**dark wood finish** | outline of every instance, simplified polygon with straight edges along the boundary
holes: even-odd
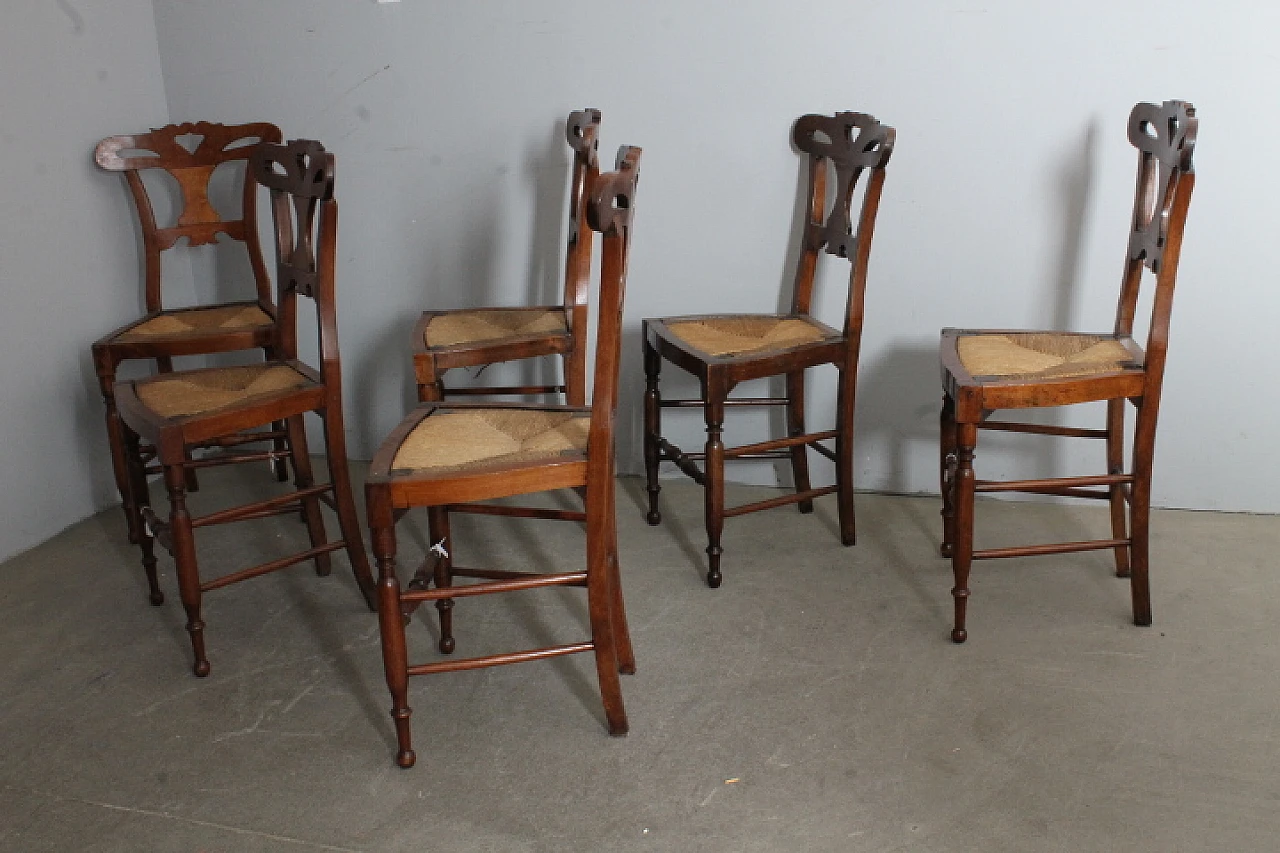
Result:
[[[749,316],[777,319],[802,318],[823,330],[823,339],[768,352],[716,355],[698,348],[671,331],[672,324],[701,320],[720,320],[748,315],[686,316],[644,320],[642,333],[646,376],[644,450],[649,507],[646,519],[651,526],[660,523],[658,470],[660,462],[669,461],[705,488],[705,520],[709,544],[707,582],[713,588],[721,585],[721,540],[724,518],[795,502],[802,512],[812,512],[812,497],[836,491],[842,543],[853,546],[855,539],[852,473],[853,419],[867,267],[886,166],[894,148],[895,130],[866,114],[844,112],[832,116],[806,115],[796,120],[792,135],[795,146],[807,157],[809,169],[807,211],[790,314]],[[797,497],[769,500],[727,510],[724,505],[724,460],[769,457],[768,452],[784,448],[791,462]],[[725,408],[746,405],[785,405],[788,438],[728,449],[723,442]],[[822,251],[850,262],[849,287],[843,329],[839,331],[818,322],[810,313],[817,261]],[[824,364],[833,364],[839,370],[836,430],[808,432],[805,426],[805,370]],[[702,455],[686,453],[661,435],[661,409],[691,407],[703,408],[708,438]],[[659,388],[661,364],[664,358],[698,378],[703,394],[696,400],[663,400]],[[742,381],[784,375],[787,390],[784,397],[729,398],[729,394]],[[836,487],[811,490],[807,453],[811,449],[836,461]],[[853,201],[862,172],[868,173],[859,214],[853,215]],[[828,213],[828,189],[834,172],[833,203]],[[835,438],[834,450],[818,442]]]
[[[1130,352],[1129,362],[1101,374],[1060,378],[972,376],[965,368],[957,352],[960,339],[969,334],[1001,334],[1009,330],[943,330],[940,350],[945,398],[941,418],[942,489],[944,526],[941,554],[952,559],[955,581],[955,624],[951,638],[958,643],[968,638],[965,621],[971,560],[1113,549],[1118,577],[1130,577],[1134,624],[1143,626],[1152,624],[1148,571],[1150,488],[1156,427],[1168,341],[1169,321],[1186,216],[1195,180],[1192,158],[1198,123],[1191,103],[1170,100],[1161,105],[1138,103],[1129,115],[1128,138],[1138,150],[1137,188],[1114,332],[1103,336],[1119,342]],[[974,493],[1001,490],[1024,491],[1110,501],[1112,537],[1092,541],[973,550]],[[1107,475],[993,483],[974,479],[973,462],[978,428],[1106,440]],[[995,410],[1055,406],[1107,400],[1106,427],[1102,430],[987,421]],[[1151,318],[1145,350],[1132,339],[1139,289],[1147,270],[1156,278]],[[1127,399],[1137,411],[1131,472],[1124,473],[1124,407]]]
[[[271,359],[275,342],[273,297],[257,231],[256,184],[246,173],[241,194],[242,211],[239,220],[222,219],[209,201],[209,184],[215,170],[223,164],[247,161],[258,143],[279,143],[283,137],[278,127],[267,123],[232,125],[201,122],[170,125],[142,134],[108,137],[95,147],[95,163],[105,170],[123,173],[137,212],[143,241],[145,315],[108,334],[93,344],[92,355],[103,399],[114,474],[127,520],[138,517],[129,506],[124,440],[115,401],[115,378],[120,362],[135,359],[153,359],[161,371],[170,371],[173,357],[260,348]],[[244,244],[252,268],[256,300],[203,307],[207,309],[239,304],[259,307],[271,323],[245,328],[195,328],[138,338],[130,334],[145,323],[166,315],[173,317],[191,316],[191,309],[165,310],[162,283],[162,254],[184,238],[192,247],[214,242],[221,235]],[[151,198],[141,175],[145,170],[160,170],[175,178],[181,193],[181,206],[173,226],[161,227],[157,222]],[[252,441],[272,441],[279,456],[274,467],[278,480],[286,479],[287,440],[276,430],[271,435],[251,436]],[[129,541],[137,543],[139,532],[130,522]],[[199,140],[192,148],[181,143],[184,139]],[[142,447],[144,458],[152,457],[153,449]],[[189,485],[195,487],[194,476],[189,476]]]
[[[622,312],[640,148],[621,148],[616,171],[596,177],[585,205],[586,220],[577,244],[588,245],[587,228],[603,235],[597,338],[591,407],[427,401],[410,413],[382,444],[372,462],[366,486],[366,504],[379,577],[377,583],[384,664],[398,740],[397,764],[406,768],[414,764],[407,693],[408,677],[536,660],[582,652],[593,652],[609,733],[622,736],[628,729],[618,673],[634,673],[635,663],[622,598],[616,529],[614,424],[616,419]],[[586,586],[591,638],[586,642],[463,659],[411,665],[406,651],[405,618],[421,603],[434,601],[439,612],[442,655],[455,651],[451,612],[456,598],[540,588],[549,586]],[[518,462],[498,461],[459,468],[398,470],[393,463],[402,445],[421,421],[437,412],[490,410],[497,408],[589,413],[587,450]],[[449,516],[454,510],[586,522],[586,571],[548,574],[455,568],[453,564],[455,545],[449,533]],[[395,522],[408,508],[427,507],[431,541],[444,543],[444,552],[428,560],[404,589],[397,576]],[[585,499],[585,513],[473,504],[478,501],[558,489],[575,488]],[[478,584],[455,585],[456,578],[479,578]],[[582,269],[590,270],[590,256],[586,257]]]
[[[546,310],[563,312],[567,333],[541,333],[501,339],[430,347],[426,345],[427,327],[434,318],[453,313],[447,310],[431,310],[423,313],[413,332],[413,357],[419,400],[423,402],[444,400],[447,395],[468,394],[529,396],[564,392],[567,404],[574,406],[585,406],[587,328],[592,232],[582,221],[584,209],[598,174],[598,134],[601,117],[598,109],[571,112],[566,122],[566,139],[573,153],[569,205],[568,244],[566,253],[563,303],[559,306],[540,306]],[[564,381],[562,385],[488,386],[465,388],[446,388],[443,375],[450,368],[478,366],[549,355],[561,355],[564,359]],[[501,311],[506,309],[463,309]]]
[[[164,416],[146,404],[144,391],[149,384],[178,379],[196,380],[218,368],[168,373],[116,386],[116,397],[127,449],[130,525],[137,530],[154,604],[162,599],[155,581],[154,539],[173,554],[195,659],[194,673],[205,677],[210,669],[205,652],[201,606],[203,593],[313,559],[318,575],[329,574],[329,553],[345,548],[366,603],[374,607],[374,587],[351,492],[343,428],[340,363],[336,328],[335,279],[337,204],[333,197],[333,158],[318,142],[299,140],[283,145],[262,142],[253,149],[249,167],[250,179],[270,190],[275,239],[279,317],[270,349],[279,356],[270,364],[296,371],[303,378],[297,387],[256,394],[212,410],[182,416]],[[293,494],[262,500],[195,518],[187,507],[187,478],[190,450],[229,438],[234,445],[246,431],[274,423],[286,424],[296,489]],[[200,580],[193,532],[198,527],[276,515],[285,511],[300,512],[309,529],[310,549],[209,580]],[[153,513],[142,460],[136,449],[140,436],[154,443],[171,505],[167,523]],[[296,327],[299,297],[310,297],[316,310],[320,358],[319,370],[298,361]],[[330,482],[319,486],[313,480],[302,417],[307,411],[317,413],[323,420]],[[323,502],[335,509],[343,537],[328,542],[319,508]],[[234,458],[252,458],[263,454],[240,454]]]

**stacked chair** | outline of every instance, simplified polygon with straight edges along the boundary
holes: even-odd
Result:
[[[278,318],[262,345],[275,357],[260,364],[164,372],[146,379],[121,383],[115,389],[128,472],[126,483],[130,529],[136,531],[154,604],[163,601],[157,581],[153,541],[158,541],[173,555],[198,677],[209,674],[201,606],[203,593],[313,559],[318,575],[329,574],[331,553],[345,548],[362,593],[372,610],[374,589],[350,485],[345,444],[335,300],[335,262],[337,223],[333,157],[317,142],[300,140],[284,145],[262,142],[254,147],[249,162],[250,178],[270,191],[275,236]],[[296,492],[194,517],[187,506],[187,480],[191,451],[275,423],[285,424]],[[300,511],[306,522],[311,548],[204,582],[198,572],[194,532],[202,527]],[[312,301],[317,314],[319,369],[298,361],[297,314],[302,296]],[[323,421],[330,482],[317,485],[313,479],[303,420],[304,413],[316,412]],[[169,499],[169,517],[163,521],[151,508],[146,471],[138,449],[141,438],[153,444]],[[320,508],[323,503],[336,510],[343,538],[328,541]],[[261,455],[229,451],[224,461],[248,461]]]
[[[140,541],[127,482],[126,448],[115,400],[116,372],[126,360],[153,360],[161,372],[170,372],[175,358],[261,348],[268,359],[274,357],[277,313],[257,231],[257,183],[243,172],[240,219],[225,220],[210,201],[210,182],[219,167],[243,167],[259,142],[280,143],[281,129],[269,123],[230,125],[202,122],[170,125],[142,134],[107,137],[96,146],[94,160],[104,170],[123,173],[138,216],[143,245],[145,314],[95,342],[91,349],[105,408],[107,429],[115,480],[123,501],[131,543]],[[242,243],[247,253],[256,293],[252,300],[184,308],[164,308],[163,255],[182,241],[191,247],[211,244],[221,236]],[[278,422],[268,431],[203,443],[197,450],[272,441],[274,449],[266,452],[280,481],[286,480],[287,434]],[[156,213],[158,185],[144,181],[144,174],[165,174],[175,180],[181,194],[173,224],[159,225]],[[147,444],[140,448],[144,461],[155,460],[155,448]],[[195,461],[187,465],[189,487],[196,488]],[[222,462],[218,455],[198,462],[200,467]],[[158,604],[159,593],[152,589],[152,601]]]
[[[640,149],[624,147],[619,152],[616,171],[593,179],[588,188],[587,223],[603,237],[596,355],[591,406],[432,402],[421,405],[399,425],[377,451],[366,484],[366,502],[378,574],[379,617],[385,669],[399,745],[396,762],[403,767],[413,766],[407,686],[408,677],[529,661],[582,652],[594,653],[609,733],[620,736],[629,730],[618,676],[635,670],[620,584],[614,499],[614,442],[623,301]],[[440,603],[441,652],[453,652],[452,605],[455,599],[557,586],[586,587],[591,633],[586,641],[488,656],[414,664],[407,662],[405,617],[424,601]],[[454,563],[454,544],[449,533],[449,511],[469,508],[499,514],[586,522],[586,570],[548,573],[462,568]],[[409,587],[403,590],[397,576],[395,521],[412,507],[432,507],[431,535],[438,544]],[[474,502],[565,488],[579,489],[586,499],[584,512],[515,507]],[[454,586],[457,577],[478,578],[478,583]]]

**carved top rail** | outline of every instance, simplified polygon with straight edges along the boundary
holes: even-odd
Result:
[[[168,249],[185,236],[193,246],[214,242],[221,232],[239,240],[246,240],[246,219],[251,219],[253,213],[245,211],[239,220],[223,220],[209,200],[209,185],[215,170],[224,163],[247,160],[257,142],[278,142],[283,138],[280,129],[269,123],[226,125],[204,122],[171,125],[153,130],[146,134],[113,136],[102,140],[95,149],[95,161],[104,170],[125,172],[138,209],[144,232],[154,242],[156,252]],[[173,176],[181,189],[182,205],[175,225],[167,228],[157,228],[149,196],[137,172],[148,169],[161,169]],[[246,202],[253,198],[251,188],[246,187]]]

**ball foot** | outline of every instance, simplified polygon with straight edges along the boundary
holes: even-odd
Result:
[[[661,520],[661,513],[655,510],[647,512],[646,519],[647,523],[651,526],[656,526],[660,524]]]
[[[209,662],[205,660],[195,662],[193,669],[194,674],[198,677],[203,678],[208,676],[211,670]]]
[[[712,570],[714,571],[709,571],[706,577],[706,582],[709,587],[714,589],[720,587],[723,579],[722,574],[718,571]]]
[[[414,751],[410,749],[398,751],[396,758],[396,762],[399,767],[403,769],[408,769],[413,767],[416,761],[416,755]]]
[[[438,645],[439,651],[443,654],[452,654],[456,646],[455,639],[450,636],[441,639]]]
[[[942,558],[951,558],[954,552],[953,545],[949,543],[942,543],[939,548],[939,553]]]
[[[963,644],[967,639],[967,631],[962,628],[955,628],[951,633],[951,640],[957,644]]]

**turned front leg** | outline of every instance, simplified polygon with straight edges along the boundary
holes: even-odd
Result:
[[[973,548],[975,479],[973,464],[977,433],[976,423],[961,423],[957,429],[956,470],[952,488],[955,496],[955,534],[952,561],[955,585],[952,591],[955,604],[955,624],[951,636],[953,642],[962,643],[967,639],[966,620],[967,599],[970,595],[969,580]]]

